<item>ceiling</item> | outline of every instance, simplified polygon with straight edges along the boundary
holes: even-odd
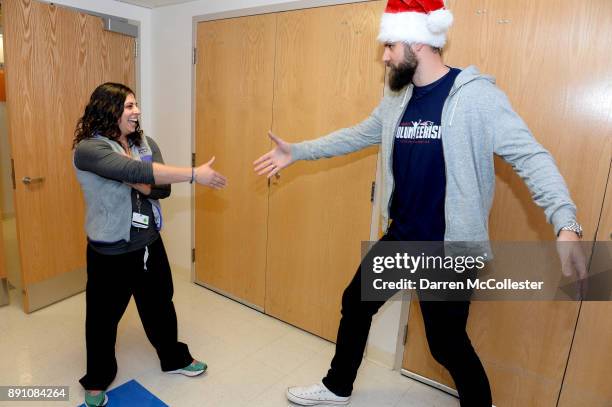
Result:
[[[167,6],[176,4],[187,3],[196,0],[118,0],[118,1],[131,4],[148,8],[153,8]]]

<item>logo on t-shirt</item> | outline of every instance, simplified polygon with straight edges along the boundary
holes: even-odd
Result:
[[[431,140],[441,140],[441,126],[435,124],[431,121],[420,121],[403,122],[399,125],[395,136],[398,141],[409,143],[427,143]]]

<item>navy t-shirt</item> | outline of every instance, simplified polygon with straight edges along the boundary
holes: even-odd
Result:
[[[426,86],[414,87],[412,96],[396,131],[393,154],[393,172],[395,184],[390,211],[392,222],[389,232],[393,237],[399,240],[424,241],[440,241],[444,239],[445,226],[444,205],[446,181],[444,160],[442,147],[441,118],[444,103],[460,70],[452,67],[447,74],[438,80]]]

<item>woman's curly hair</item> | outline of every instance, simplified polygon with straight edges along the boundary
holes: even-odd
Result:
[[[124,111],[124,104],[128,95],[136,95],[129,87],[122,84],[107,82],[97,87],[92,94],[83,115],[78,122],[75,131],[73,145],[73,149],[82,140],[94,137],[96,135],[101,135],[115,141],[121,134],[118,122]],[[128,142],[135,145],[140,146],[142,138],[142,131],[138,122],[135,131],[127,136]]]

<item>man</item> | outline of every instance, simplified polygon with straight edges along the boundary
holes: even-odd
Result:
[[[577,241],[582,235],[575,218],[576,208],[550,154],[535,140],[521,119],[512,109],[506,97],[494,84],[493,78],[480,74],[474,66],[461,70],[444,65],[441,54],[452,19],[451,11],[444,9],[443,0],[389,0],[381,22],[379,40],[385,44],[383,60],[389,69],[388,90],[369,118],[354,127],[340,130],[315,140],[290,144],[270,133],[276,147],[255,161],[255,172],[270,177],[297,160],[311,160],[350,153],[374,144],[381,144],[383,181],[382,215],[384,235],[381,241],[488,241],[488,218],[493,198],[495,177],[493,157],[495,153],[514,166],[529,187],[536,203],[543,208],[548,221],[553,225],[560,241]],[[447,369],[454,379],[462,407],[491,407],[492,399],[487,376],[466,332],[469,301],[421,302],[427,340],[433,357]],[[334,357],[327,375],[321,382],[310,386],[288,388],[288,400],[301,405],[348,404],[357,372],[363,355],[372,318],[384,301],[361,301],[361,278],[359,269],[342,296],[342,313]]]

